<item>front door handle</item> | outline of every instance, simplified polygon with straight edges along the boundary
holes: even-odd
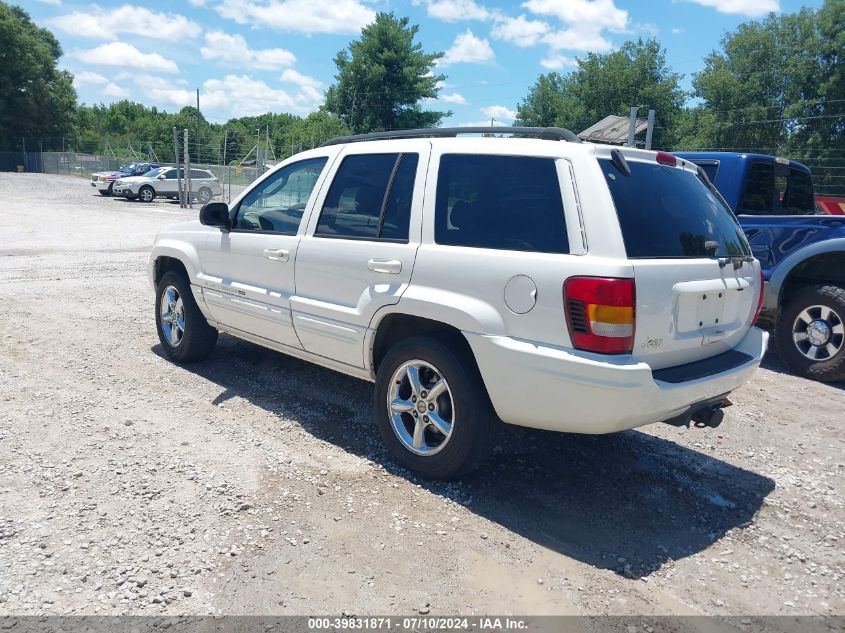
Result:
[[[270,260],[274,261],[287,262],[289,259],[290,251],[285,249],[264,249],[264,257]]]
[[[400,273],[402,269],[402,265],[401,261],[397,260],[371,259],[368,262],[368,269],[374,272],[390,274],[396,274]]]

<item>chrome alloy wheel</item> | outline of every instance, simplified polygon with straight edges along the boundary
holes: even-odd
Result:
[[[160,304],[160,326],[165,339],[174,348],[179,346],[184,338],[185,328],[184,307],[183,302],[178,290],[172,285],[168,285],[162,293]]]
[[[393,429],[398,438],[409,451],[419,455],[429,456],[437,453],[443,449],[449,441],[456,417],[453,398],[447,382],[433,365],[421,360],[411,360],[402,364],[394,373],[391,379],[387,395],[387,406]]]
[[[140,190],[139,195],[140,199],[144,202],[152,202],[154,198],[154,192],[150,189],[145,187]]]
[[[792,330],[794,343],[799,352],[808,359],[815,361],[830,359],[840,352],[845,344],[845,325],[842,318],[837,312],[826,306],[816,305],[807,308],[798,314],[794,322]]]

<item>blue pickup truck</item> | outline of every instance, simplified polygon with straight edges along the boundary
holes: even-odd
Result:
[[[766,288],[762,322],[774,328],[774,341],[782,360],[793,372],[811,379],[827,382],[845,380],[845,216],[816,215],[810,169],[798,162],[766,155],[722,152],[681,153],[677,156],[698,165],[736,213],[754,254],[761,262]]]

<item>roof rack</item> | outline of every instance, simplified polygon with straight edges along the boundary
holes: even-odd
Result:
[[[406,129],[338,137],[326,141],[320,146],[326,146],[367,141],[416,138],[431,138],[454,137],[464,134],[508,134],[530,136],[535,136],[545,140],[563,141],[577,143],[582,143],[581,139],[571,131],[563,128],[553,127],[519,127],[497,126],[481,126],[479,127],[462,127]]]

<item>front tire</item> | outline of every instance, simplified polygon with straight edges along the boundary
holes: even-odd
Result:
[[[153,201],[155,197],[155,190],[151,186],[145,185],[139,189],[138,197],[141,202],[149,203]]]
[[[810,379],[826,382],[845,380],[845,289],[830,284],[805,288],[795,294],[779,315],[775,333],[778,351],[783,361],[792,372]]]
[[[389,350],[378,369],[374,398],[376,420],[380,434],[391,456],[399,463],[422,477],[433,479],[454,479],[477,469],[487,457],[492,447],[498,422],[480,376],[472,358],[464,354],[458,354],[438,340],[426,337],[413,337],[400,342]]]
[[[196,304],[188,282],[182,274],[171,271],[164,274],[157,285],[156,312],[156,322],[157,332],[164,351],[169,359],[178,363],[189,363],[207,358],[214,349],[218,336],[218,331],[209,325]]]

